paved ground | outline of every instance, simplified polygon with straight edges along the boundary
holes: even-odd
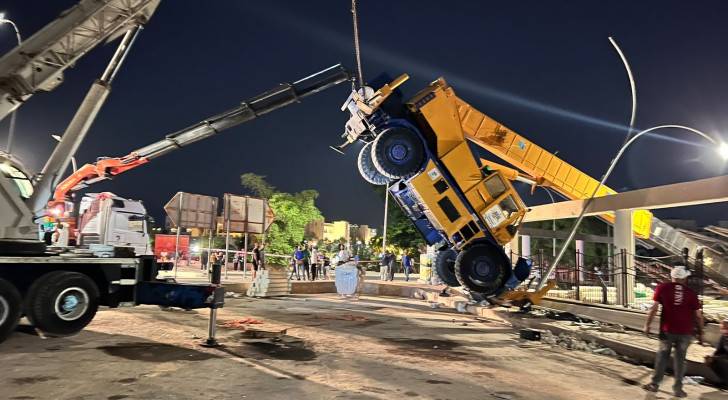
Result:
[[[26,400],[43,399],[365,399],[636,399],[668,399],[670,394],[664,391],[655,396],[644,393],[638,385],[646,380],[650,371],[609,357],[555,348],[536,342],[522,342],[511,328],[450,310],[429,308],[427,303],[405,299],[365,297],[358,301],[339,300],[334,294],[273,299],[230,299],[220,314],[220,338],[225,347],[214,351],[197,346],[207,329],[205,312],[161,311],[155,307],[101,311],[89,329],[71,338],[42,339],[30,333],[18,332],[0,346],[0,399]],[[724,399],[726,394],[701,385],[686,387],[691,398]]]

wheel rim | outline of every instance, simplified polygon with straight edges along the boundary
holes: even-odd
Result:
[[[1,326],[5,323],[9,316],[10,312],[10,307],[8,302],[6,298],[2,296],[0,296],[0,326]]]
[[[79,287],[71,287],[63,290],[57,297],[55,303],[54,311],[59,318],[65,321],[72,321],[79,318],[85,314],[89,307],[89,295],[85,290]]]
[[[495,264],[489,257],[478,257],[473,262],[473,268],[471,274],[471,278],[473,282],[479,285],[489,285],[498,278],[501,272],[499,265]]]
[[[392,161],[397,163],[401,163],[407,160],[408,151],[407,147],[403,144],[399,143],[396,143],[390,147],[389,155]]]

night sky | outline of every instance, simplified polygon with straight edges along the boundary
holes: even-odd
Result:
[[[728,139],[728,51],[724,45],[728,35],[728,1],[528,1],[506,2],[474,1],[360,1],[360,23],[364,76],[411,74],[403,92],[409,97],[439,75],[448,79],[460,96],[486,113],[598,179],[625,138],[630,106],[629,89],[622,64],[606,38],[611,35],[617,40],[631,63],[637,84],[639,129],[661,124],[685,124]],[[115,82],[113,91],[77,156],[80,162],[89,162],[100,156],[119,156],[230,107],[283,81],[292,81],[339,62],[354,68],[349,1],[237,1],[165,0],[136,43]],[[328,220],[342,219],[380,227],[382,202],[357,173],[355,150],[342,157],[327,148],[338,143],[347,116],[339,109],[351,88],[343,85],[184,149],[93,188],[143,200],[154,217],[162,218],[161,206],[177,191],[221,196],[225,192],[240,193],[239,175],[248,171],[263,175],[284,192],[313,188],[321,193],[318,205]],[[36,94],[19,112],[15,152],[35,172],[53,149],[50,134],[63,132],[93,80],[99,77],[116,47],[116,42],[93,50],[66,74],[66,82],[53,92]],[[724,174],[727,167],[696,137],[679,132],[662,132],[681,141],[652,138],[640,140],[628,153],[607,184],[618,190],[634,189]],[[61,11],[77,3],[73,0],[14,0],[1,5],[26,38],[54,19]],[[728,218],[726,204],[659,211],[661,217],[694,218],[705,224]],[[16,40],[8,24],[0,27],[0,53],[9,50]],[[524,187],[524,200],[531,205],[548,201],[544,194],[530,195]],[[5,145],[8,117],[0,125],[0,144]]]

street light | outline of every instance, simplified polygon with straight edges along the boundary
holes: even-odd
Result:
[[[728,160],[728,145],[724,142],[720,142],[703,132],[693,128],[685,126],[667,124],[669,125],[661,125],[649,128],[639,132],[627,141],[620,149],[591,195],[586,201],[575,223],[548,272],[544,275],[539,283],[537,290],[543,288],[550,275],[556,268],[563,257],[568,247],[573,239],[580,224],[583,221],[586,211],[592,203],[595,196],[611,174],[617,163],[629,146],[642,136],[655,130],[669,128],[682,129],[698,135],[706,139],[714,145],[717,152],[724,160]]]
[[[13,111],[11,115],[7,145],[6,152],[10,155],[12,148],[12,142],[13,140],[16,122],[17,111]],[[16,37],[18,46],[22,45],[22,39],[16,24],[9,19],[7,19],[4,12],[0,14],[0,25],[4,24],[8,24],[12,26],[14,30]]]

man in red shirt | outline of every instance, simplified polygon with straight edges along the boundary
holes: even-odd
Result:
[[[653,296],[654,303],[648,313],[644,329],[645,334],[650,334],[650,327],[660,304],[662,309],[659,332],[659,349],[656,355],[655,368],[651,383],[642,387],[646,390],[656,392],[663,378],[672,348],[675,347],[674,364],[674,381],[673,390],[675,397],[686,397],[687,395],[682,388],[682,382],[685,371],[685,364],[687,349],[696,330],[699,343],[703,341],[703,319],[697,294],[685,285],[690,272],[686,270],[684,266],[675,266],[671,272],[672,282],[663,283],[657,286]]]

